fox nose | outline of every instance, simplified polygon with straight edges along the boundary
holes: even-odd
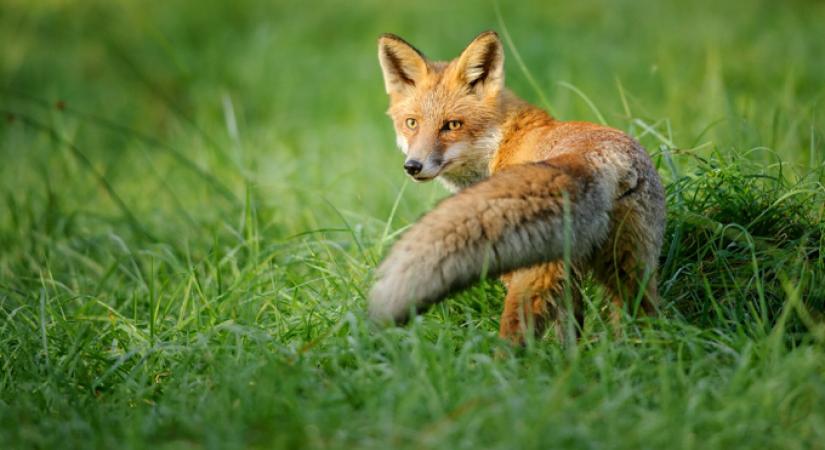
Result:
[[[407,173],[412,176],[416,175],[422,171],[423,165],[419,161],[415,160],[409,160],[404,163],[404,168]]]

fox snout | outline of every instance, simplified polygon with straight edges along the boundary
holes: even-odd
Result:
[[[423,164],[417,160],[413,159],[409,159],[404,164],[404,168],[408,175],[414,176],[420,173],[423,168]]]
[[[427,181],[437,176],[441,172],[443,163],[443,149],[441,144],[435,139],[424,139],[420,136],[415,141],[411,142],[404,153],[406,157],[403,167],[405,172],[416,181]]]
[[[431,154],[421,159],[417,159],[416,157],[408,157],[404,163],[403,167],[405,172],[416,181],[428,181],[434,178],[440,174],[444,165],[442,158],[433,154]]]

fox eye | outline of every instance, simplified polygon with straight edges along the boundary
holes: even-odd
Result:
[[[450,131],[454,131],[460,129],[462,125],[462,122],[458,120],[452,120],[448,121],[445,127],[446,129]]]
[[[416,119],[412,118],[407,118],[405,122],[406,126],[410,129],[414,129],[417,127],[417,123]]]

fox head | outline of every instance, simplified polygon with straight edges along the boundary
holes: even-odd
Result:
[[[383,34],[378,41],[378,55],[390,104],[388,112],[396,130],[398,146],[406,156],[404,170],[417,181],[428,181],[440,175],[457,188],[469,184],[486,175],[488,162],[500,139],[497,125],[501,117],[502,96],[504,92],[503,48],[497,33],[488,31],[477,36],[458,57],[448,62],[430,61],[421,52],[399,37],[391,34]]]

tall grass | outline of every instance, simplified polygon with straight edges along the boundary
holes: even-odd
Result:
[[[586,282],[587,323],[581,340],[565,348],[549,336],[516,351],[495,338],[504,289],[492,279],[454,297],[403,328],[378,329],[365,318],[363,300],[373,269],[392,240],[445,193],[438,186],[406,184],[393,143],[374,45],[379,32],[396,31],[436,58],[450,58],[481,29],[502,27],[493,4],[424,2],[390,5],[369,1],[343,6],[334,2],[169,2],[151,7],[139,2],[11,2],[0,3],[0,335],[0,448],[822,448],[825,441],[825,231],[822,39],[818,38],[825,10],[819,3],[601,2],[499,4],[508,42],[508,85],[531,102],[548,104],[560,118],[604,121],[637,137],[649,150],[667,184],[669,217],[660,275],[665,310],[659,318],[626,318],[618,338],[606,324],[602,292]]]

